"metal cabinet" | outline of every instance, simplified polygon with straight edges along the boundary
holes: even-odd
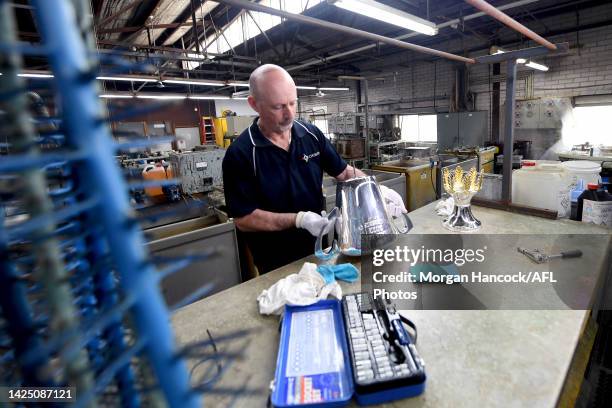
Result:
[[[482,146],[487,138],[488,128],[488,112],[484,111],[476,111],[474,112],[465,112],[441,114],[437,115],[437,124],[438,150],[441,151],[463,146]]]
[[[437,114],[437,138],[438,150],[442,151],[456,147],[458,143],[458,115],[453,113],[449,113],[445,114]]]
[[[216,216],[208,216],[185,221],[151,229],[145,231],[146,235],[151,236],[152,240],[145,245],[154,257],[179,258],[202,255],[212,249],[219,249],[218,255],[203,259],[197,259],[186,267],[177,272],[166,277],[161,282],[161,289],[167,303],[171,306],[179,302],[201,287],[210,283],[214,285],[211,291],[207,295],[213,294],[241,283],[241,276],[235,225],[232,221],[225,221]]]
[[[488,125],[488,112],[484,111],[479,111],[475,112],[464,112],[458,113],[458,146],[483,146],[486,139],[487,139]]]

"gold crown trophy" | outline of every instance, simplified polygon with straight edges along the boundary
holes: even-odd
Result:
[[[469,232],[478,230],[481,226],[481,222],[475,218],[471,211],[471,199],[482,187],[483,179],[482,174],[477,172],[475,168],[471,168],[466,174],[461,167],[457,166],[452,172],[445,167],[442,172],[444,189],[453,197],[454,203],[454,207],[452,213],[442,221],[442,225],[449,230],[459,232]]]

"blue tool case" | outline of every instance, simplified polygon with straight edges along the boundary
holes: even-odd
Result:
[[[368,293],[346,295],[342,300],[324,300],[309,306],[286,306],[282,326],[271,402],[274,407],[308,406],[313,407],[336,407],[348,405],[353,396],[359,405],[376,404],[419,395],[424,391],[426,378],[423,361],[418,354],[412,339],[401,322],[401,318],[392,305],[375,302]]]

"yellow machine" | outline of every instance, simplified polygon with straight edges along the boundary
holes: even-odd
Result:
[[[222,118],[214,117],[215,133],[215,141],[217,145],[224,148],[228,147],[231,141],[224,138],[227,132],[227,122],[226,117],[220,117]]]
[[[399,160],[372,165],[370,169],[398,173],[403,173],[406,177],[406,192],[407,198],[406,207],[409,211],[413,211],[427,204],[436,200],[436,196],[434,186],[436,182],[437,171],[436,167],[431,168],[429,160],[419,159],[414,159],[410,160]]]
[[[223,111],[223,117],[219,118],[218,117],[214,118],[215,140],[216,144],[221,147],[226,148],[230,145],[234,138],[238,137],[242,132],[252,124],[253,118],[252,116],[235,116],[229,115],[229,111]]]

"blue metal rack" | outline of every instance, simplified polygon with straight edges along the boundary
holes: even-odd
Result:
[[[169,322],[170,313],[158,289],[159,278],[185,267],[189,259],[183,259],[167,266],[165,271],[158,272],[145,250],[143,236],[129,201],[130,184],[126,183],[115,159],[118,150],[126,146],[114,142],[107,125],[109,120],[100,102],[95,81],[99,59],[88,47],[86,11],[81,0],[31,0],[43,43],[35,46],[19,43],[16,38],[11,6],[7,1],[0,0],[0,305],[0,384],[9,386],[76,387],[76,407],[102,405],[133,407],[162,404],[174,407],[200,407],[202,387],[191,386],[185,357],[209,358],[201,349],[211,343],[215,349],[213,360],[223,358],[213,341],[177,348]],[[56,101],[60,115],[54,118],[30,115],[32,100],[31,85],[18,75],[25,54],[47,58],[53,73],[52,88],[41,86],[41,92]],[[138,65],[115,59],[117,73]],[[195,292],[201,296],[207,288]]]

